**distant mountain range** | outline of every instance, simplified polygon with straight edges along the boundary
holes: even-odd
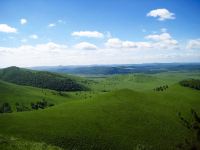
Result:
[[[77,74],[90,75],[107,75],[118,74],[137,73],[156,73],[170,71],[195,71],[200,70],[200,63],[152,63],[148,64],[132,64],[112,65],[97,65],[77,66],[47,66],[33,67],[29,69],[46,71],[61,73]]]

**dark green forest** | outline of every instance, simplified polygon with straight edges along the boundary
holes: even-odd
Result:
[[[58,91],[78,91],[89,90],[85,86],[68,77],[63,76],[55,73],[53,73],[42,71],[32,71],[27,69],[23,69],[16,67],[11,67],[7,68],[0,70],[0,78],[1,80],[13,83],[20,85],[24,85],[37,87],[41,88],[50,89]]]

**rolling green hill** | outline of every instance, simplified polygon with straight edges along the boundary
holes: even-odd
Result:
[[[0,116],[0,133],[4,135],[19,137],[40,142],[44,142],[61,147],[65,149],[136,149],[137,145],[142,145],[149,149],[159,150],[160,149],[165,150],[173,149],[176,145],[184,140],[184,138],[190,136],[187,131],[178,120],[177,113],[181,111],[186,117],[191,107],[197,110],[200,110],[200,103],[199,99],[200,95],[199,91],[183,87],[177,84],[175,84],[163,93],[150,91],[148,92],[137,92],[127,89],[120,90],[98,96],[91,99],[83,100],[71,101],[48,109],[28,112],[5,114]]]
[[[63,75],[48,72],[40,71],[34,71],[26,69],[22,69],[17,67],[10,67],[8,68],[7,68],[0,70],[0,79],[5,81],[21,85],[25,85],[37,87],[41,88],[45,88],[60,91],[77,91],[86,90],[89,88],[87,88],[83,85],[77,82],[76,80],[66,76],[61,76]]]
[[[167,150],[176,149],[177,144],[184,142],[184,138],[191,138],[192,134],[182,125],[177,114],[181,112],[184,117],[189,118],[189,112],[191,108],[195,109],[200,114],[200,103],[199,99],[200,95],[199,91],[188,87],[180,86],[179,81],[189,78],[200,79],[199,72],[166,72],[168,73],[150,74],[134,74],[106,76],[82,80],[81,78],[71,77],[76,81],[86,85],[92,90],[88,91],[64,92],[61,93],[57,91],[21,85],[0,81],[0,104],[6,102],[12,105],[13,112],[0,114],[0,135],[10,142],[9,136],[20,140],[12,141],[14,146],[17,145],[23,150],[25,150],[24,143],[28,145],[30,149],[36,145],[41,149],[46,146],[51,148],[52,145],[65,149],[90,150],[103,150],[107,149],[120,150],[139,150],[143,149],[152,150]],[[36,102],[41,99],[45,99],[50,103],[56,104],[55,106],[44,109],[40,109],[36,111],[31,111],[15,112],[15,103],[20,103],[30,107],[30,102]],[[166,84],[170,87],[162,91],[156,91],[152,89]],[[4,144],[3,149],[12,149],[8,144]]]

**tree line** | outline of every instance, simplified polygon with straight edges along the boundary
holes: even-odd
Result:
[[[180,85],[187,87],[194,88],[192,89],[200,90],[200,80],[198,79],[188,79],[180,81]]]

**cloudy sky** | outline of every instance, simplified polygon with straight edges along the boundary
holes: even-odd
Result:
[[[142,0],[138,1],[128,0],[0,0],[0,67],[14,66],[26,67],[33,66],[77,65],[100,64],[131,64],[161,62],[200,62],[200,0],[181,0],[177,1],[173,0]]]

